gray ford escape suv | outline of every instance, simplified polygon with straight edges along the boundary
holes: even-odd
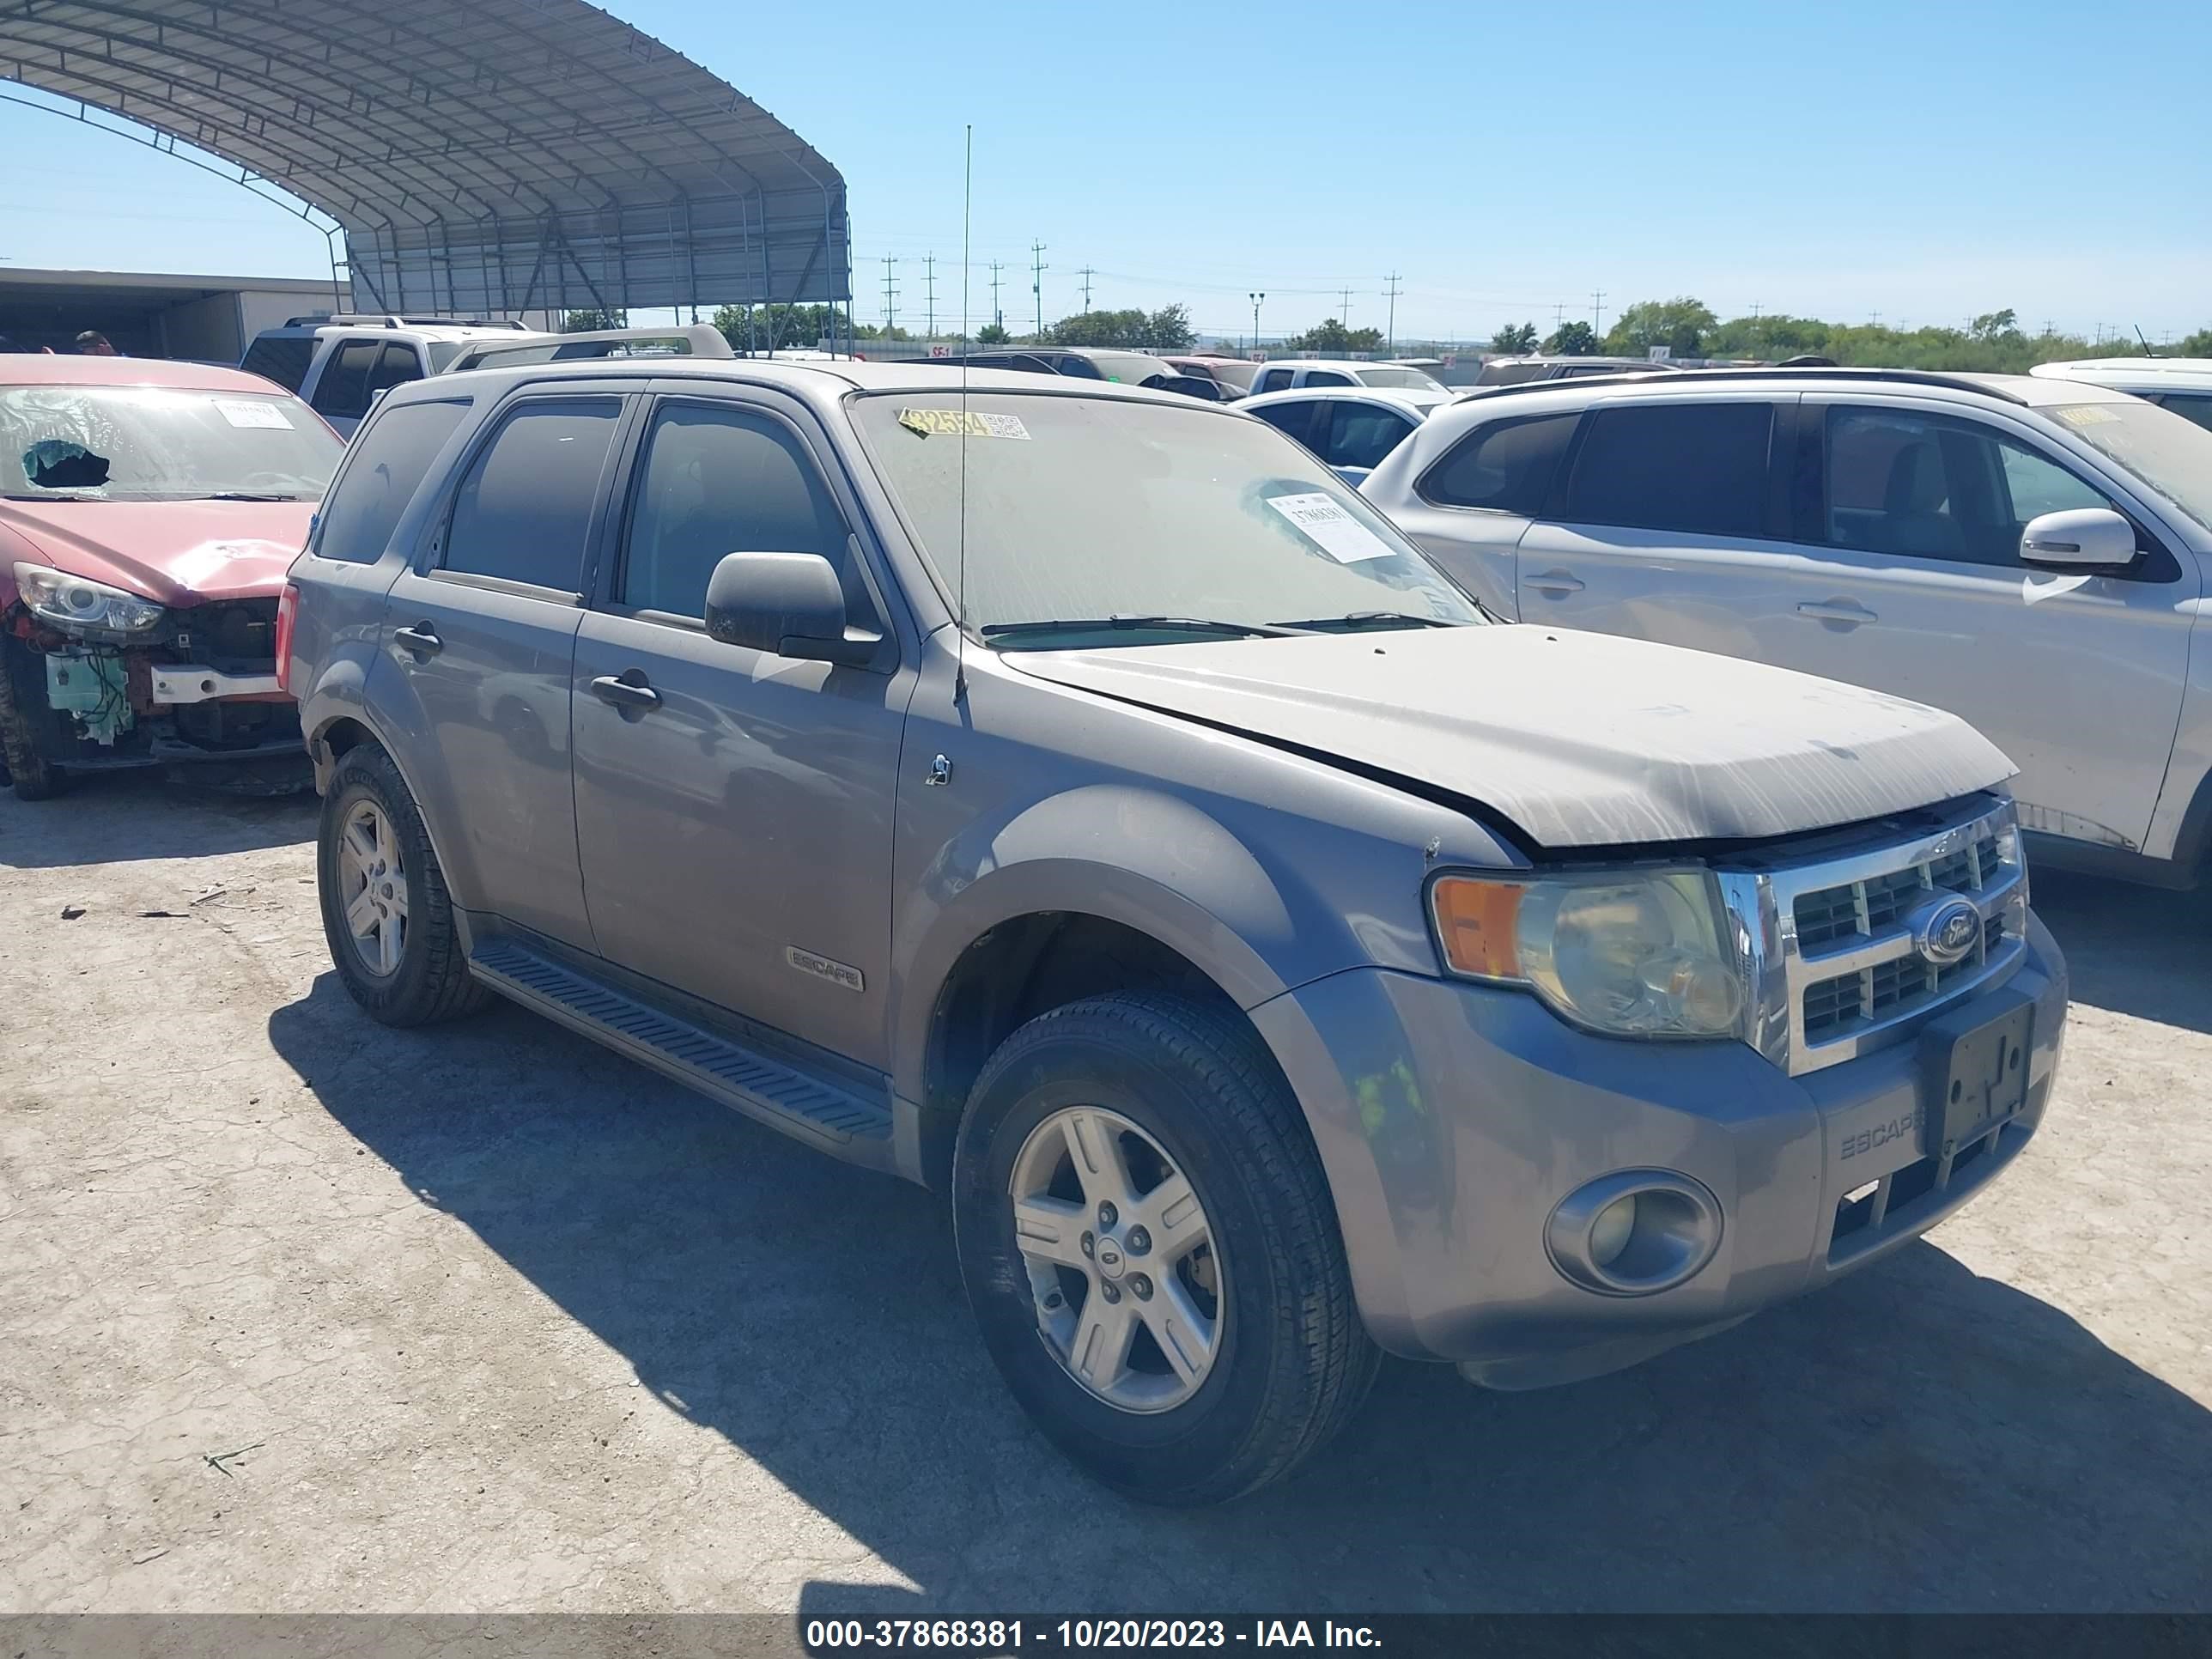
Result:
[[[1668,647],[1492,622],[1322,463],[1265,423],[1163,393],[921,366],[659,361],[500,368],[396,388],[353,444],[284,601],[282,654],[323,789],[320,898],[337,973],[375,1018],[412,1025],[507,995],[833,1155],[950,1191],[961,1271],[989,1351],[1042,1430],[1099,1479],[1155,1502],[1218,1501],[1289,1471],[1354,1411],[1383,1348],[1516,1389],[1600,1373],[1728,1325],[1912,1239],[2002,1171],[2041,1121],[2061,1042],[2065,969],[2032,912],[2002,756],[1954,717],[1876,693]]]

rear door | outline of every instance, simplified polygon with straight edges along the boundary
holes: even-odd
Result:
[[[824,435],[802,405],[769,392],[717,386],[710,394],[663,395],[647,420],[630,478],[621,550],[583,623],[574,661],[576,830],[594,934],[604,954],[624,967],[866,1066],[886,1067],[893,805],[904,715],[914,683],[884,611],[884,591],[859,537],[866,526]],[[703,598],[714,565],[731,551],[806,552],[830,558],[843,581],[849,625],[883,635],[875,659],[863,667],[795,659],[716,641],[703,631]]]
[[[2178,560],[2140,526],[2137,561],[2125,572],[2087,574],[2026,566],[2017,553],[2025,523],[2044,512],[2122,505],[2027,423],[1993,413],[1942,412],[1923,400],[1808,393],[1797,471],[1796,544],[1779,564],[1793,602],[1760,611],[1752,620],[1765,659],[1925,702],[1962,715],[2003,750],[2021,769],[2013,785],[2028,828],[2130,850],[2143,843],[2175,738],[2187,672],[2190,627],[2203,587],[2197,562]]]
[[[1589,408],[1541,517],[1520,540],[1515,584],[1521,619],[1673,643],[1735,656],[1758,658],[1767,619],[1793,614],[1797,594],[1777,565],[1789,525],[1787,487],[1777,459],[1784,453],[1796,398],[1767,396],[1690,398],[1643,397],[1599,402]]]
[[[455,890],[472,906],[582,949],[592,945],[584,906],[570,771],[569,680],[592,544],[600,530],[626,398],[571,386],[525,392],[496,414],[472,446],[441,506],[441,525],[417,561],[394,580],[384,611],[382,643],[399,707],[395,718],[413,728],[407,749],[410,780],[434,830]]]
[[[1394,523],[1498,616],[1519,616],[1516,582],[1518,548],[1553,490],[1557,477],[1581,418],[1578,410],[1491,419],[1470,429],[1413,483],[1412,498],[1389,503]]]

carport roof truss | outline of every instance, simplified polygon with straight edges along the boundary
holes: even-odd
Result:
[[[0,0],[0,76],[123,116],[247,170],[325,212],[344,229],[356,302],[364,308],[471,315],[540,308],[811,301],[850,297],[844,182],[834,166],[768,112],[694,63],[582,0],[392,0],[374,8],[333,0]]]

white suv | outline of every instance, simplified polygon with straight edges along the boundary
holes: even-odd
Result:
[[[2089,383],[2132,393],[2180,415],[2200,426],[2212,429],[2212,359],[2133,356],[2056,362],[2039,365],[2030,370],[2034,376]]]
[[[301,398],[343,436],[350,436],[380,392],[445,370],[470,341],[538,337],[520,323],[484,323],[423,318],[339,313],[329,316],[296,318],[257,336],[238,367],[273,381]]]
[[[1281,360],[1262,364],[1250,387],[1253,395],[1313,386],[1361,386],[1444,393],[1450,390],[1420,368],[1404,364],[1346,360]]]
[[[2212,432],[2124,392],[2057,379],[1823,369],[1756,369],[1547,383],[1478,392],[1436,412],[1377,466],[1362,491],[1496,611],[1521,620],[1681,644],[1859,684],[1954,711],[1977,725],[2015,761],[2021,817],[2059,861],[2170,885],[2190,885],[2204,866],[2212,801],[2212,640],[2191,641],[2212,568]]]

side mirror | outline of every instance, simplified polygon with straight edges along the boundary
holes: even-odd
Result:
[[[860,666],[872,659],[879,642],[878,636],[848,630],[846,607],[839,580],[829,560],[816,553],[733,552],[720,560],[709,578],[705,603],[706,631],[715,641],[793,659]]]
[[[2138,555],[2135,528],[2121,514],[2106,508],[2084,508],[2048,513],[2033,519],[2024,527],[2020,550],[2022,562],[2044,567],[2079,569],[2111,568],[2130,565]]]

